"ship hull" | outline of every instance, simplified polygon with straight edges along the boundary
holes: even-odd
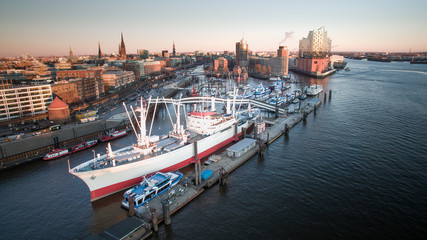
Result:
[[[175,171],[190,164],[195,162],[194,142],[175,150],[157,156],[126,164],[113,167],[89,171],[77,172],[70,172],[85,182],[91,193],[91,201],[95,201],[102,198],[117,192],[131,187],[137,184],[141,181],[141,177],[155,173],[159,171],[164,172],[168,172]],[[198,159],[205,157],[222,148],[233,141],[237,140],[234,131],[234,126],[197,141]],[[240,137],[241,133],[243,127],[247,127],[247,123],[237,127],[237,136]]]

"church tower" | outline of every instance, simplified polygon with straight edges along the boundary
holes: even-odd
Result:
[[[122,60],[126,60],[126,50],[123,38],[123,33],[121,33],[121,43],[119,48],[120,50],[119,49],[120,59]]]
[[[175,56],[176,56],[175,44],[173,41],[173,50],[172,55]]]
[[[101,59],[103,54],[102,53],[100,45],[100,42],[98,42],[98,58]]]
[[[71,46],[69,48],[69,58],[72,58],[74,56],[73,53]]]

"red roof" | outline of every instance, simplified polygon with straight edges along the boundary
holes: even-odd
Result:
[[[48,108],[49,109],[55,109],[55,108],[59,109],[63,108],[67,108],[70,107],[59,98],[57,96],[53,101]]]
[[[202,117],[210,116],[216,114],[216,112],[192,112],[188,114],[191,114],[189,115],[198,116],[204,116]]]

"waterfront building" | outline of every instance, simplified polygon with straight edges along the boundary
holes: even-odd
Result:
[[[83,102],[98,99],[103,95],[104,91],[101,80],[100,79],[92,78],[88,78],[84,79],[80,78],[76,78],[74,79],[70,79],[69,82],[77,84],[76,85],[77,95],[80,101]]]
[[[128,61],[123,63],[123,70],[127,71],[131,71],[134,73],[134,77],[139,80],[141,77],[145,76],[144,65],[144,61]]]
[[[39,114],[47,113],[47,107],[52,101],[52,94],[51,85],[37,85],[35,86],[30,86],[14,87],[10,88],[0,89],[0,120],[8,120],[28,116],[33,116]]]
[[[228,72],[228,60],[226,58],[222,57],[213,60],[213,70],[216,72],[220,71],[227,72]]]
[[[143,63],[144,65],[144,70],[145,76],[146,76],[160,72],[162,67],[160,61],[148,61]]]
[[[123,37],[123,33],[121,33],[121,42],[119,46],[119,51],[120,59],[122,60],[126,60],[127,58],[126,53],[126,49]]]
[[[66,80],[70,80],[67,82],[76,83],[77,96],[79,101],[83,101],[95,99],[99,99],[101,95],[103,95],[104,91],[102,86],[101,77],[101,69],[93,69],[89,70],[79,70],[57,71],[57,81]],[[59,96],[63,99],[67,99],[67,97]]]
[[[65,123],[70,122],[70,113],[69,106],[65,103],[60,99],[60,98],[56,97],[55,98],[48,108],[48,116],[49,120],[54,122],[55,123]]]
[[[271,59],[269,63],[269,66],[271,66],[271,73],[275,75],[281,75],[279,76],[288,75],[288,71],[289,67],[288,68],[289,58],[289,50],[284,46],[279,46],[279,48],[277,51],[277,57]]]
[[[133,72],[131,71],[107,71],[102,74],[102,84],[104,88],[104,92],[113,93],[125,86],[135,81],[135,76]]]
[[[249,51],[247,42],[242,38],[240,42],[236,42],[236,61],[238,66],[242,68],[247,68],[249,65]]]
[[[297,66],[296,70],[304,73],[311,74],[315,74],[322,73],[328,70],[330,66],[330,61],[329,57],[332,43],[330,38],[328,37],[324,27],[318,28],[320,29],[310,31],[307,37],[300,40],[299,43],[299,57],[297,61]]]
[[[70,105],[82,102],[81,98],[79,98],[77,91],[77,85],[74,83],[69,82],[65,80],[63,81],[58,81],[54,83],[56,84],[51,85],[52,93],[59,97],[66,103]]]
[[[66,80],[76,78],[80,78],[89,79],[87,78],[101,79],[101,70],[99,69],[94,69],[90,70],[75,70],[59,71],[56,73],[57,79],[58,80]]]

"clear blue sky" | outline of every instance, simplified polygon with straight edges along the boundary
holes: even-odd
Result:
[[[167,1],[124,0],[120,1],[77,0],[69,1],[32,0],[1,0],[0,5],[0,56],[20,56],[25,53],[35,56],[46,55],[66,55],[70,45],[76,55],[97,54],[98,40],[104,53],[117,52],[121,32],[123,32],[128,53],[136,53],[136,49],[148,49],[151,53],[166,49],[170,51],[174,40],[178,52],[199,50],[210,51],[234,50],[236,42],[242,38],[243,32],[251,50],[262,51],[277,50],[280,41],[284,39],[286,32],[294,32],[292,38],[284,43],[292,50],[297,50],[299,38],[306,37],[309,31],[324,26],[332,40],[333,50],[340,51],[410,51],[427,51],[427,0],[410,1],[396,0],[322,1],[286,0],[278,1],[268,0],[250,1],[221,0],[207,1],[202,0],[194,1],[177,0]]]

